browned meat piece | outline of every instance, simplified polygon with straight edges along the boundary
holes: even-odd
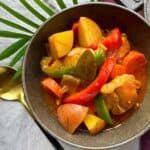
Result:
[[[141,85],[140,81],[136,80],[134,76],[132,75],[131,75],[126,74],[119,76],[114,79],[110,82],[106,84],[101,88],[101,92],[104,96],[108,107],[113,114],[115,115],[119,115],[124,113],[130,109],[134,106],[139,102],[138,95],[138,90],[140,89]]]

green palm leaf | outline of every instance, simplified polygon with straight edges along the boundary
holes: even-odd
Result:
[[[21,76],[22,72],[22,66],[20,66],[14,75],[13,74],[12,80],[16,80]]]
[[[4,50],[0,53],[0,60],[2,60],[10,56],[14,53],[21,47],[30,39],[26,38],[25,39],[21,39],[11,45]]]
[[[27,45],[27,44],[30,39],[32,35],[25,34],[21,33],[12,32],[10,31],[0,30],[0,37],[13,38],[22,38],[15,42],[8,47],[0,53],[0,60],[4,59],[10,56],[16,52],[15,57],[11,60],[9,64],[10,66],[14,66],[24,55]],[[31,27],[38,28],[39,26],[40,25],[35,22],[22,15],[22,14],[6,5],[5,3],[1,2],[0,3],[0,7],[4,8],[7,11],[12,15],[26,24],[30,25]],[[42,22],[46,20],[46,17],[44,16],[37,10],[26,0],[20,0],[20,1],[24,6],[26,8],[36,17],[42,21]],[[32,34],[33,32],[31,30],[24,27],[18,24],[3,18],[0,18],[0,22],[1,22],[7,25],[25,32],[31,33]],[[44,11],[50,16],[54,15],[55,13],[55,11],[45,3],[41,0],[34,0],[35,3]],[[19,78],[22,72],[22,67],[21,65],[13,77],[13,80]],[[63,9],[67,7],[64,1],[65,0],[56,0],[57,3],[61,9]],[[78,0],[72,0],[73,4],[78,4]],[[88,0],[92,2],[97,1],[95,0]]]
[[[56,1],[60,7],[62,9],[66,8],[66,6],[63,0],[56,0]]]
[[[25,32],[32,33],[33,33],[33,32],[26,28],[20,25],[6,19],[2,18],[0,18],[0,22],[5,24],[9,26],[20,30]]]
[[[15,65],[22,57],[25,53],[26,47],[27,49],[27,44],[26,44],[20,49],[19,50],[19,51],[11,61],[9,64],[10,67],[11,65],[11,67]]]
[[[78,4],[78,0],[72,0],[73,2],[73,4]]]
[[[42,21],[45,21],[47,19],[42,15],[36,10],[25,0],[20,0],[20,1],[32,14]]]
[[[9,13],[17,18],[27,24],[35,28],[38,28],[39,26],[39,25],[27,18],[23,16],[23,15],[9,7],[5,4],[1,2],[0,3],[1,8],[2,7],[9,12]]]
[[[54,10],[52,9],[43,2],[40,0],[34,0],[37,5],[41,8],[50,16],[55,14]]]
[[[0,30],[0,37],[13,38],[29,38],[32,36],[24,34],[20,33],[12,32],[10,31]]]

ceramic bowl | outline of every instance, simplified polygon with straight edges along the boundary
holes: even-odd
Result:
[[[54,33],[70,29],[72,24],[78,20],[80,16],[85,16],[89,17],[94,20],[100,25],[102,29],[106,29],[110,28],[119,27],[121,31],[127,33],[129,39],[136,48],[140,51],[144,53],[148,61],[148,68],[150,68],[150,27],[141,16],[123,7],[114,4],[102,3],[92,3],[80,5],[75,6],[71,8],[63,10],[63,11],[48,19],[38,30],[33,37],[30,43],[26,52],[24,61],[23,66],[23,84],[25,95],[26,100],[31,109],[35,118],[42,127],[50,134],[56,138],[64,142],[77,147],[90,149],[104,149],[117,147],[130,141],[144,133],[150,126],[150,80],[148,80],[148,86],[143,103],[140,109],[133,114],[129,119],[120,126],[111,130],[105,131],[94,136],[90,136],[88,133],[84,133],[79,131],[72,135],[65,131],[58,122],[56,116],[52,113],[49,112],[49,106],[44,99],[44,93],[42,88],[40,82],[42,78],[43,74],[40,68],[40,61],[42,57],[46,55],[45,44],[49,36]],[[150,70],[148,70],[148,78],[150,75]]]

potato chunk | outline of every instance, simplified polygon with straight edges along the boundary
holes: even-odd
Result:
[[[94,135],[92,134],[97,134],[99,132],[103,129],[104,129],[104,128],[106,124],[104,120],[94,115],[90,114],[88,114],[84,120],[84,122],[90,133],[90,134]]]
[[[78,37],[80,46],[85,47],[91,47],[93,45],[98,45],[102,38],[102,33],[100,27],[92,20],[86,17],[80,17],[79,21],[78,32]]]
[[[55,59],[60,58],[68,54],[68,52],[72,49],[73,43],[73,31],[71,30],[66,31],[57,33],[56,33],[52,35],[48,38],[48,41],[51,53],[53,58]]]

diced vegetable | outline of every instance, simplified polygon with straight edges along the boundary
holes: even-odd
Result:
[[[56,33],[50,36],[48,39],[50,50],[53,58],[56,59],[63,57],[68,54],[68,53],[72,48],[74,39],[73,36],[73,31],[71,30],[66,31],[57,33]]]
[[[146,66],[146,59],[144,55],[144,54],[141,53],[136,51],[130,51],[129,53],[124,59],[122,64],[125,66],[126,71],[128,74],[132,74],[136,76],[138,74],[144,71],[142,70],[145,70]]]
[[[76,66],[77,63],[80,56],[86,49],[87,48],[80,47],[76,47],[72,49],[64,59],[63,61],[63,65],[69,67]]]
[[[63,104],[65,105],[60,105],[57,110],[57,116],[60,123],[64,128],[66,130],[70,133],[71,133],[71,134],[75,132],[75,131],[81,123],[82,123],[86,116],[88,112],[88,107],[82,106],[83,105],[71,104]]]
[[[99,116],[107,122],[107,123],[112,124],[113,124],[113,121],[111,117],[108,109],[102,96],[98,95],[95,99],[96,111],[98,115]]]
[[[80,84],[80,79],[76,77],[69,75],[63,75],[63,77],[61,83],[62,87],[65,87],[67,89],[67,93],[72,94],[76,91]]]
[[[49,92],[51,92],[57,96],[58,98],[62,98],[62,97],[64,93],[61,87],[56,81],[49,77],[47,78],[44,79],[44,81],[43,79],[41,83],[44,88],[45,89]]]
[[[75,45],[78,40],[78,29],[79,23],[77,22],[75,22],[72,27],[72,28],[74,35],[74,39]]]
[[[73,23],[72,27],[66,31],[52,34],[48,38],[48,43],[45,43],[46,52],[48,57],[43,57],[40,63],[41,65],[41,69],[46,75],[51,76],[42,80],[41,84],[46,91],[54,97],[54,101],[49,103],[57,117],[60,124],[65,130],[72,134],[79,128],[80,131],[87,129],[90,135],[94,135],[105,129],[106,125],[113,126],[123,121],[128,117],[131,112],[139,107],[144,96],[144,92],[146,88],[146,83],[147,79],[146,72],[147,61],[144,54],[136,51],[130,50],[131,47],[126,34],[121,32],[121,30],[117,27],[111,30],[107,29],[102,30],[95,21],[87,17],[80,17],[78,21]]]
[[[86,51],[82,53],[82,54],[78,60],[76,67],[76,71],[78,76],[81,80],[81,83],[82,87],[85,87],[90,84],[92,80],[93,81],[96,75],[97,69],[97,67],[93,53],[89,50],[86,50]]]
[[[121,34],[119,28],[116,28],[112,30],[104,40],[102,43],[103,43],[103,44],[107,49],[107,51],[113,51],[117,49],[119,49],[122,44]]]
[[[61,60],[58,59],[54,60],[51,64],[51,66],[49,63],[49,68],[50,66],[52,70],[56,70],[61,67],[62,67],[62,63]]]
[[[115,77],[126,73],[125,67],[123,65],[117,64],[116,64],[113,69],[111,75],[111,79],[114,79]]]
[[[80,17],[79,21],[78,30],[78,37],[80,46],[89,48],[90,46],[94,45],[98,45],[101,40],[102,40],[102,33],[100,28],[94,21],[89,18],[85,17]]]
[[[84,123],[87,128],[89,131],[91,135],[97,134],[99,132],[104,129],[104,128],[106,124],[104,120],[94,115],[90,114],[88,114],[84,120]]]
[[[65,74],[67,74],[74,75],[75,73],[76,72],[74,67],[67,67],[63,66],[61,61],[60,60],[56,60],[51,63],[51,59],[52,61],[51,57],[44,57],[41,61],[41,68],[43,72],[51,77],[56,78],[60,78]]]
[[[110,76],[112,70],[116,62],[117,61],[113,58],[107,58],[104,63],[100,69],[99,73],[96,79],[86,88],[68,97],[63,100],[64,103],[69,103],[84,104],[86,105],[88,103],[93,100],[93,99],[98,93],[102,86],[106,83]]]
[[[52,69],[48,70],[45,70],[44,72],[51,77],[58,79],[62,78],[62,76],[66,74],[67,76],[67,74],[70,75],[76,75],[76,68],[72,67],[73,68],[69,67],[71,68],[63,67],[63,66],[55,70],[50,70]]]
[[[118,61],[118,62],[122,62],[123,58],[126,56],[130,49],[130,44],[127,38],[127,35],[122,35],[122,44],[118,51],[116,56]]]
[[[42,70],[51,64],[52,60],[52,58],[50,57],[43,57],[40,63],[41,67]]]
[[[95,59],[97,65],[100,66],[104,61],[106,56],[105,51],[107,50],[103,47],[100,47],[98,50],[94,51],[94,55]]]
[[[78,61],[78,60],[83,53],[84,52],[87,50],[89,50],[89,49],[81,47],[76,47],[72,49],[64,59],[63,61],[63,65],[66,66],[76,66],[76,65]],[[94,56],[96,64],[98,65],[96,66],[100,66],[103,62],[106,56],[105,52],[106,50],[107,49],[103,46],[99,46],[101,47],[99,48],[95,51],[93,51]]]

